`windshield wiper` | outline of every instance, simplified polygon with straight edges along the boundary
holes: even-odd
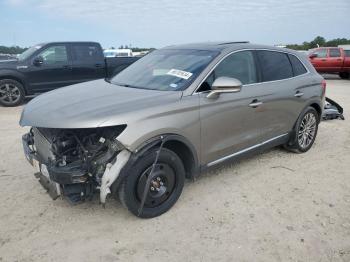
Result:
[[[144,88],[131,85],[123,83],[111,82],[113,84],[120,86],[134,88],[140,89],[144,89]]]

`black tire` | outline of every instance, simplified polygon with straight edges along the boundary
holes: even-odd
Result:
[[[343,79],[349,79],[350,75],[350,73],[348,72],[340,72],[339,75],[340,78]]]
[[[2,79],[4,80],[0,80],[0,105],[7,107],[12,107],[17,106],[23,103],[25,96],[25,92],[22,84],[19,82],[15,80],[9,79]]]
[[[300,115],[296,123],[290,140],[284,147],[288,150],[297,153],[303,153],[308,151],[312,146],[316,138],[318,129],[318,125],[320,120],[320,117],[317,111],[312,107],[307,107]],[[310,128],[305,128],[307,122],[309,118],[311,122],[315,121],[314,125],[310,124]],[[311,133],[313,134],[310,140]]]
[[[158,216],[169,210],[176,202],[181,194],[184,185],[185,177],[185,170],[181,159],[172,151],[165,148],[161,150],[157,164],[153,174],[156,175],[154,179],[158,178],[160,179],[152,183],[156,183],[152,191],[150,187],[142,213],[138,214],[145,185],[146,180],[152,165],[156,157],[157,148],[155,148],[146,153],[127,171],[128,173],[120,185],[118,192],[119,198],[122,204],[133,214],[142,218],[150,218]]]

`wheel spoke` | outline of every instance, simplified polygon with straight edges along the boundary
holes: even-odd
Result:
[[[311,144],[314,139],[317,125],[317,121],[315,115],[311,113],[307,113],[304,117],[300,125],[299,131],[298,134],[298,140],[299,144],[302,148],[306,148],[307,147]]]

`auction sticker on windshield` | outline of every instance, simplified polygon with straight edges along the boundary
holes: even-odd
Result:
[[[180,70],[176,69],[172,69],[166,74],[170,75],[185,79],[187,80],[188,79],[192,76],[192,73],[190,72]]]

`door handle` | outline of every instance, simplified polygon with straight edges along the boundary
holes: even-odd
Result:
[[[299,91],[297,91],[294,96],[297,97],[301,97],[305,94]]]
[[[326,59],[321,59],[321,61],[326,61]]]
[[[102,67],[102,64],[95,64],[95,67]]]
[[[63,68],[68,70],[72,69],[72,67],[68,65],[65,65],[61,67],[63,67]]]
[[[256,99],[254,99],[249,105],[250,107],[255,108],[263,104],[264,103]]]

